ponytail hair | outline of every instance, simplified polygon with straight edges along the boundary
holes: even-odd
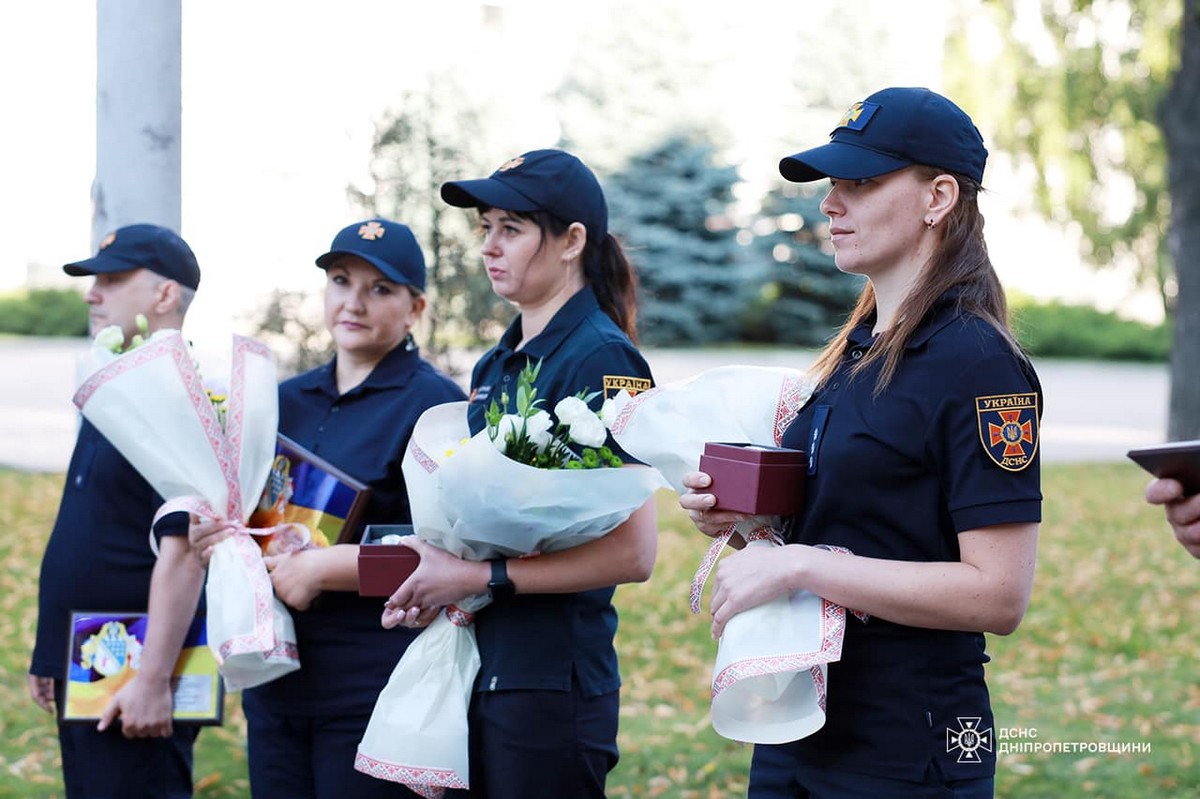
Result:
[[[636,346],[638,342],[636,327],[637,301],[636,297],[638,284],[635,270],[619,241],[610,233],[606,233],[604,239],[595,245],[589,240],[585,248],[583,263],[585,279],[595,294],[600,307],[625,333]]]
[[[622,245],[611,233],[606,233],[601,241],[593,241],[589,233],[582,258],[584,278],[596,297],[600,307],[636,346],[638,342],[636,327],[638,283],[635,270]],[[564,236],[569,227],[568,223],[545,211],[509,212],[514,215],[531,221],[538,226],[544,236],[548,234],[557,237]]]

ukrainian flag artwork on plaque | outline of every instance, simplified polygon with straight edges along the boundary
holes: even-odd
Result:
[[[248,525],[253,528],[263,528],[286,524],[304,525],[312,536],[311,543],[317,546],[328,546],[335,543],[357,542],[359,519],[369,495],[369,488],[283,435],[279,435],[276,454],[267,482],[257,507],[250,517]]]
[[[140,667],[147,625],[146,613],[76,611],[72,613],[67,658],[64,698],[60,708],[60,719],[64,722],[96,722],[115,694],[135,676]],[[216,660],[207,644],[205,617],[199,614],[191,624],[175,667],[172,680],[173,722],[209,725],[222,724],[224,691]]]

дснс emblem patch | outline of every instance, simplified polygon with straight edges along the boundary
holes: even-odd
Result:
[[[1038,402],[1036,393],[1025,393],[976,397],[977,415],[981,442],[990,459],[1002,468],[1011,471],[1021,471],[1031,463],[1037,450],[1039,438],[1038,417]]]

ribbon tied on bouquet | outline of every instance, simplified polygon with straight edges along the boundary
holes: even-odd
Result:
[[[840,659],[845,627],[845,609],[810,592],[801,590],[739,613],[726,624],[715,659],[712,683],[711,716],[714,730],[726,738],[753,743],[783,743],[808,736],[824,725],[827,664]],[[619,398],[611,431],[618,444],[633,457],[658,469],[679,494],[687,491],[682,482],[684,475],[697,469],[707,441],[741,442],[780,445],[783,433],[811,394],[812,385],[801,371],[769,367],[728,366],[709,370],[684,381],[660,386],[634,397]],[[775,532],[780,526],[778,517],[755,516],[730,527],[713,541],[692,583],[690,601],[693,612],[698,612],[703,584],[732,535],[742,535],[748,547],[771,547],[783,544]]]
[[[189,348],[178,331],[162,331],[143,344],[102,365],[82,382],[73,399],[85,417],[102,433],[166,501],[155,518],[180,509],[213,519],[221,516],[243,527],[266,481],[275,453],[278,407],[276,367],[270,351],[260,342],[234,335],[224,425],[207,394]],[[217,658],[228,691],[258,686],[299,668],[294,625],[289,612],[275,596],[258,545],[249,535],[238,533],[215,546],[206,586],[208,643]]]

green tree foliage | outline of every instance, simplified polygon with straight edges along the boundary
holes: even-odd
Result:
[[[863,279],[839,271],[828,246],[826,217],[818,210],[823,192],[812,184],[782,183],[773,188],[764,199],[752,228],[751,256],[759,266],[762,278],[759,290],[742,317],[741,336],[745,340],[781,343],[812,347],[822,346],[851,310],[863,285]]]
[[[1050,220],[1081,229],[1089,262],[1102,267],[1131,257],[1143,278],[1158,283],[1167,302],[1173,293],[1165,241],[1169,205],[1163,136],[1156,122],[1158,107],[1178,58],[1175,47],[1181,4],[1175,0],[1075,0],[1019,4],[997,0],[968,0],[960,4],[960,21],[968,34],[948,39],[946,75],[950,94],[970,98],[980,126],[994,131],[996,148],[1019,154],[1036,176],[1036,208]],[[981,64],[982,39],[1001,43],[994,56]]]
[[[1090,260],[1097,265],[1131,260],[1143,277],[1157,282],[1174,324],[1168,437],[1175,439],[1200,437],[1200,382],[1194,375],[1200,356],[1200,137],[1200,0],[1071,0],[1017,5],[996,0],[982,0],[994,30],[1001,32],[999,54],[984,65],[970,57],[976,49],[969,36],[957,39],[949,51],[947,73],[957,86],[983,97],[974,106],[991,110],[999,145],[1025,155],[1036,171],[1040,207],[1054,219],[1078,226],[1091,247]],[[978,0],[964,0],[963,18],[978,22]]]
[[[72,289],[32,289],[0,298],[0,332],[20,335],[61,337],[84,336],[88,335],[88,306],[79,291]]]
[[[496,338],[512,315],[511,309],[492,292],[480,259],[475,214],[448,206],[440,197],[440,186],[444,181],[489,175],[497,164],[486,162],[479,143],[485,123],[475,102],[450,78],[436,75],[425,89],[406,93],[393,111],[377,125],[370,165],[373,187],[366,191],[351,189],[351,196],[369,213],[409,224],[423,246],[427,267],[426,353],[445,364],[444,354],[452,347],[471,347]]]
[[[1166,362],[1170,348],[1170,332],[1167,324],[1149,325],[1121,318],[1110,312],[1106,313],[1089,306],[1064,304],[1059,302],[1035,302],[1019,297],[1012,297],[1010,303],[1013,325],[1019,340],[1027,352],[1036,357],[1052,357],[1123,361]]]
[[[639,333],[644,344],[677,345],[734,340],[738,315],[749,291],[744,255],[729,213],[733,197],[732,189],[738,178],[736,167],[715,163],[715,146],[698,136],[676,133],[649,150],[633,157],[625,168],[604,181],[610,209],[610,229],[625,242],[640,279]]]

